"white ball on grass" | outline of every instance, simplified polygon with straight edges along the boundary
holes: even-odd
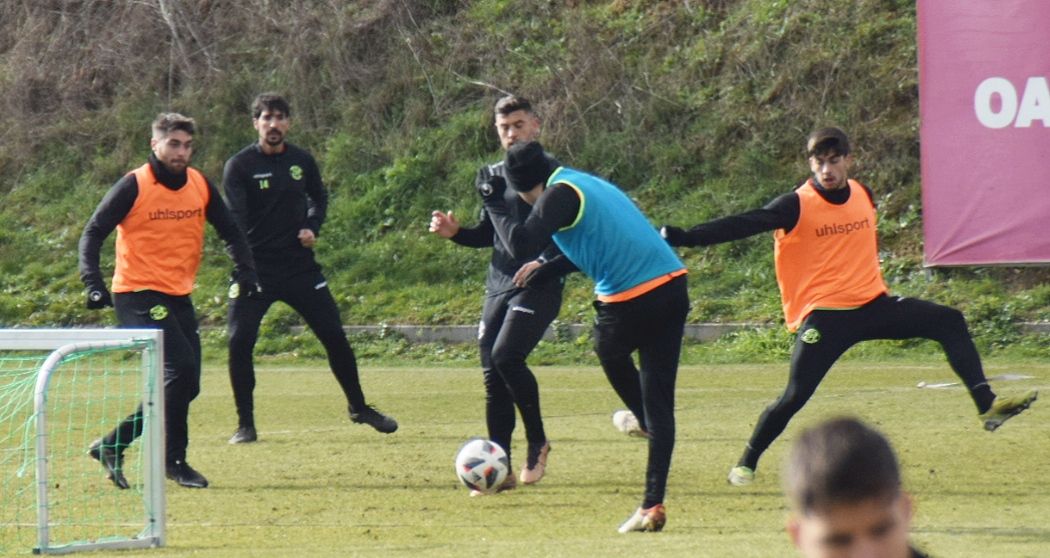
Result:
[[[477,490],[483,493],[495,493],[509,474],[509,459],[505,451],[497,444],[489,440],[476,438],[466,442],[457,453],[455,460],[455,468],[457,477],[468,489]]]

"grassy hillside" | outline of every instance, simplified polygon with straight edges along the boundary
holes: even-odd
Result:
[[[1050,319],[1050,271],[1036,268],[951,270],[929,281],[921,266],[915,7],[913,0],[817,0],[567,1],[401,1],[282,3],[249,0],[234,3],[194,0],[180,3],[6,2],[0,5],[0,269],[3,277],[0,326],[112,323],[112,314],[86,312],[76,271],[76,244],[82,227],[108,186],[147,156],[148,123],[159,110],[177,110],[196,117],[201,126],[195,164],[218,182],[224,159],[254,138],[246,106],[257,92],[276,89],[291,97],[294,121],[291,140],[315,152],[331,193],[331,208],[318,251],[348,323],[474,323],[480,310],[479,295],[488,253],[458,247],[426,233],[429,211],[438,208],[471,217],[480,207],[471,183],[477,166],[499,157],[490,108],[503,91],[534,98],[544,120],[544,144],[564,162],[607,176],[632,194],[655,222],[691,223],[763,204],[806,175],[800,144],[810,129],[829,123],[850,130],[857,146],[855,175],[874,188],[881,206],[884,270],[895,292],[929,297],[964,308],[987,349],[1018,341],[1017,321]],[[768,238],[684,253],[690,266],[694,321],[775,321],[780,317]],[[213,236],[195,298],[204,323],[222,323],[228,262]],[[560,319],[570,322],[589,320],[590,282],[575,277]],[[291,313],[280,309],[265,326],[276,330],[298,321]]]

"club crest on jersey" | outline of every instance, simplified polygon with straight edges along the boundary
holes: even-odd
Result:
[[[294,165],[289,168],[289,172],[292,178],[297,181],[301,180],[303,176],[303,170],[299,165]]]
[[[233,299],[237,299],[240,295],[240,285],[235,282],[230,285],[228,291],[228,298]]]
[[[154,305],[149,311],[150,318],[156,321],[162,320],[168,316],[168,309],[163,305]]]
[[[801,340],[805,343],[809,344],[813,344],[818,343],[821,339],[821,335],[819,331],[815,328],[807,328],[801,335]]]

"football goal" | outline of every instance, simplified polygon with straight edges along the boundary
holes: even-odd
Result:
[[[0,329],[0,538],[0,555],[69,553],[84,550],[157,547],[165,544],[165,505],[163,381],[163,347],[161,330],[117,329]],[[135,410],[142,403],[142,437],[123,453],[122,471],[131,486],[124,491],[107,479],[107,470],[89,454],[89,447]]]

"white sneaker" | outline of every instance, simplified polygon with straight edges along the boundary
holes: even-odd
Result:
[[[730,484],[736,486],[745,486],[751,484],[755,478],[755,471],[745,466],[736,466],[731,469],[727,479]]]
[[[612,416],[612,422],[617,429],[628,436],[649,438],[649,434],[641,428],[636,416],[629,410],[616,410]]]
[[[663,529],[666,522],[666,510],[663,504],[657,504],[647,509],[638,508],[634,514],[618,528],[618,533],[625,534],[633,531],[650,532],[657,532]]]

